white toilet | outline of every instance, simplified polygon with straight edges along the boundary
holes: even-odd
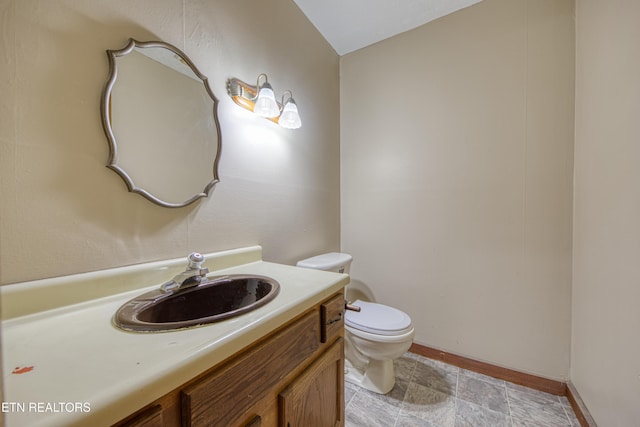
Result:
[[[361,308],[360,312],[349,310],[345,310],[345,380],[377,393],[385,394],[392,390],[395,383],[393,360],[401,356],[410,348],[415,332],[410,317],[405,313],[395,308],[376,303],[357,300],[350,304]],[[307,268],[348,273],[352,257],[348,254],[334,252],[316,256],[298,262],[296,266]]]

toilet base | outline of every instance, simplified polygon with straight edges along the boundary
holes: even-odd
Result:
[[[380,394],[387,394],[392,390],[395,384],[395,378],[393,360],[389,359],[385,360],[378,360],[370,359],[368,365],[364,371],[357,368],[347,359],[345,361],[345,381],[354,384],[371,391]]]

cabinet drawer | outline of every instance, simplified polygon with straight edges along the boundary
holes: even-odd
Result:
[[[125,422],[118,423],[117,425],[121,427],[164,427],[165,425],[163,418],[162,406],[156,405],[143,411],[137,415],[133,418]]]
[[[319,348],[318,338],[319,334],[318,312],[315,310],[308,313],[270,338],[262,342],[181,392],[183,426],[224,426],[245,425],[253,419],[257,420],[255,412],[249,413],[256,402],[264,398],[277,383]]]
[[[329,342],[342,333],[344,322],[345,301],[342,292],[321,304],[321,342],[324,343]]]

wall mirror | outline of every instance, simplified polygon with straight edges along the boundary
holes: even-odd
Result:
[[[169,207],[179,207],[186,206],[209,194],[214,185],[219,181],[217,169],[221,150],[221,137],[217,112],[218,100],[210,89],[207,79],[184,53],[172,45],[160,41],[140,42],[130,38],[127,45],[119,50],[107,50],[109,61],[109,75],[102,94],[101,105],[102,124],[109,143],[110,151],[107,167],[119,174],[131,192],[140,194],[158,205]]]

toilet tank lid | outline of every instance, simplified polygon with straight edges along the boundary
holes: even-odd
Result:
[[[308,268],[322,270],[329,270],[349,264],[352,260],[352,256],[345,253],[331,252],[302,260],[297,263],[298,267]]]

